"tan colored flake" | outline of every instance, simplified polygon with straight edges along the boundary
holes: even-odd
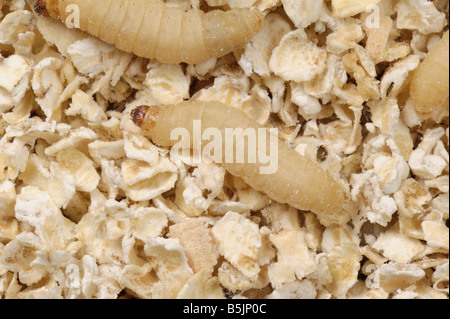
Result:
[[[208,273],[212,273],[217,262],[219,255],[209,228],[204,222],[196,219],[190,219],[185,221],[172,225],[168,234],[169,238],[178,238],[180,244],[184,249],[190,265],[194,272],[197,273],[201,271],[205,271]]]

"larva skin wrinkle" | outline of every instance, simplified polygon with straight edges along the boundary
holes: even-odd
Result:
[[[70,5],[75,5],[79,8],[80,16],[80,29],[109,43],[124,51],[161,62],[174,64],[181,63],[196,64],[207,60],[213,57],[221,57],[243,46],[261,29],[264,17],[259,11],[250,9],[232,9],[228,11],[214,10],[206,13],[200,10],[192,9],[187,11],[174,7],[168,7],[164,2],[157,0],[35,0],[35,11],[41,14],[64,22],[73,12],[65,9]]]
[[[413,106],[417,114],[423,119],[427,119],[436,114],[439,118],[441,114],[448,114],[449,106],[449,31],[447,31],[439,42],[429,51],[427,55],[413,75],[410,90],[410,94]]]
[[[271,198],[281,203],[286,203],[300,210],[311,211],[317,214],[320,221],[324,226],[331,227],[343,225],[351,219],[351,214],[356,212],[357,207],[344,187],[333,179],[329,174],[316,163],[297,153],[280,140],[278,146],[278,169],[274,174],[264,175],[259,173],[262,163],[229,164],[222,160],[222,166],[231,174],[242,178],[253,188],[266,194]],[[142,106],[134,110],[131,115],[134,121],[155,144],[165,147],[173,146],[177,141],[170,140],[171,131],[178,128],[185,128],[193,137],[193,120],[201,120],[202,131],[208,128],[216,128],[223,132],[227,128],[263,128],[257,122],[251,119],[241,110],[216,102],[196,102],[184,102],[176,105],[163,107],[153,106]],[[247,139],[245,141],[244,149],[247,149]]]

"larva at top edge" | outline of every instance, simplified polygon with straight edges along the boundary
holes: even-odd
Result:
[[[157,60],[163,63],[180,63],[197,64],[210,58],[223,56],[246,44],[262,28],[263,14],[253,9],[232,9],[228,11],[214,10],[206,13],[200,10],[193,9],[186,11],[176,7],[169,7],[160,0],[35,0],[35,10],[39,13],[65,22],[72,12],[65,9],[72,5],[78,6],[80,15],[80,29],[109,43],[126,52],[134,53],[138,56]]]
[[[259,170],[263,164],[260,162],[239,164],[221,161],[222,166],[233,175],[243,178],[251,187],[264,193],[276,201],[289,204],[297,209],[311,211],[317,214],[321,223],[326,226],[337,226],[342,225],[349,221],[352,213],[356,210],[356,204],[352,201],[350,196],[343,186],[337,182],[323,169],[316,163],[297,153],[284,143],[278,140],[278,168],[275,173],[266,175],[259,174]],[[131,115],[133,120],[154,143],[160,146],[167,147],[173,146],[176,141],[170,141],[171,130],[182,127],[193,134],[193,120],[201,121],[202,134],[206,128],[216,128],[222,132],[227,128],[257,128],[264,128],[241,111],[218,102],[185,102],[172,106],[161,108],[157,106],[143,106],[134,110]],[[246,139],[244,149],[247,150],[248,143]]]
[[[414,73],[411,84],[410,93],[412,104],[418,115],[423,119],[432,118],[438,122],[442,116],[448,115],[449,105],[449,31],[447,31],[439,42],[433,47]]]

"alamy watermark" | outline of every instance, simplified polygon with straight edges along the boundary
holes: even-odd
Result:
[[[380,28],[380,17],[381,13],[380,6],[376,4],[370,4],[365,8],[365,12],[370,14],[365,20],[365,26],[368,28]],[[80,28],[80,9],[78,5],[74,4],[68,4],[65,10],[68,14],[66,18],[65,23],[68,28]]]
[[[65,8],[66,13],[70,13],[69,14],[66,18],[65,23],[68,29],[69,28],[75,28],[79,29],[80,27],[80,9],[78,5],[74,4],[70,4]]]
[[[171,148],[171,157],[182,157],[186,158],[192,156],[192,160],[194,164],[206,163],[229,164],[259,164],[259,174],[273,174],[277,172],[279,159],[278,156],[278,128],[226,128],[223,130],[213,127],[202,129],[202,124],[200,120],[194,120],[193,124],[192,137],[190,131],[185,128],[176,128],[171,131],[170,139],[178,142]]]
[[[174,141],[180,140],[172,147],[171,156],[177,156],[190,157],[192,152],[192,159],[194,163],[210,163],[214,162],[219,164],[223,163],[232,164],[259,164],[259,174],[274,174],[278,169],[278,130],[275,128],[226,128],[222,131],[217,128],[207,128],[202,131],[201,125],[201,121],[194,121],[193,126],[193,137],[186,128],[177,128],[172,131],[170,138]],[[369,13],[364,22],[367,28],[371,29],[380,28],[380,20],[381,10],[379,6],[375,4],[371,4],[365,8],[365,12]],[[74,4],[69,4],[65,10],[67,14],[65,23],[68,28],[80,28],[80,7]],[[204,145],[207,140],[209,142]]]
[[[380,28],[380,8],[377,4],[372,4],[367,6],[365,11],[366,13],[370,13],[365,22],[367,28],[376,29],[376,28]]]

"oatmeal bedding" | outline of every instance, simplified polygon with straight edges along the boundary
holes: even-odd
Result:
[[[68,1],[75,6],[70,12],[46,6],[46,1],[0,0],[0,299],[58,298],[96,299],[117,298],[172,299],[176,298],[321,299],[440,299],[449,297],[449,71],[448,0],[156,0],[105,1],[112,6],[92,25],[75,5],[91,6],[92,16],[101,11],[97,1]],[[293,188],[273,186],[281,194],[275,200],[268,189],[280,181],[266,177],[260,189],[215,161],[196,161],[192,154],[177,157],[169,146],[155,143],[136,120],[137,109],[145,105],[166,109],[187,101],[193,105],[220,103],[244,113],[255,125],[276,129],[280,142],[318,170],[312,172],[303,165],[284,167],[283,175],[301,185],[303,201],[318,195],[323,204],[352,205],[337,223],[326,218],[340,212],[339,206],[323,214],[282,201],[294,192]],[[132,11],[133,4],[164,10],[155,43],[141,13],[140,23],[124,27],[138,10]],[[321,193],[329,185],[320,179],[312,186],[305,177],[321,170],[348,196],[342,204]],[[176,35],[166,27],[179,24],[193,28]],[[114,13],[120,16],[114,30],[103,27]],[[127,18],[113,4],[129,3]]]

